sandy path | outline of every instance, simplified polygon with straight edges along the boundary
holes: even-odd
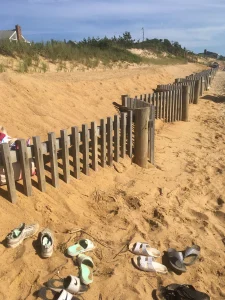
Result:
[[[224,234],[225,208],[223,203],[225,199],[225,135],[224,131],[225,109],[225,72],[219,72],[210,91],[200,101],[199,105],[190,105],[190,122],[184,123],[165,124],[156,134],[156,166],[145,170],[134,165],[127,159],[116,165],[115,169],[102,169],[88,177],[83,176],[81,181],[73,179],[69,186],[60,181],[60,189],[56,190],[48,184],[46,195],[36,190],[33,197],[27,198],[20,194],[17,205],[13,205],[0,198],[0,215],[1,241],[10,229],[23,221],[27,222],[38,221],[42,228],[48,226],[55,232],[56,240],[55,253],[51,259],[44,260],[39,257],[36,238],[29,239],[16,249],[6,249],[2,243],[0,247],[0,298],[13,300],[36,299],[36,293],[50,277],[60,271],[61,277],[71,274],[76,275],[78,271],[72,260],[64,256],[65,243],[71,235],[63,232],[81,227],[107,246],[106,248],[96,242],[97,249],[90,253],[96,265],[94,280],[90,290],[82,297],[86,300],[99,300],[101,295],[103,300],[144,299],[152,299],[152,292],[160,283],[167,284],[176,282],[193,284],[197,288],[210,294],[212,300],[225,299],[225,246],[222,241]],[[182,250],[193,243],[201,245],[201,258],[196,264],[188,268],[187,272],[179,276],[171,272],[165,276],[158,276],[136,270],[131,263],[132,254],[128,252],[115,256],[127,242],[131,240],[146,240],[163,252],[171,246]]]

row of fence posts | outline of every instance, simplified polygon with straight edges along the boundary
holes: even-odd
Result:
[[[142,167],[146,167],[148,160],[154,164],[154,107],[147,107],[147,111],[141,108],[134,111],[130,110],[125,113],[121,113],[121,116],[115,114],[114,119],[108,117],[106,122],[103,118],[99,127],[95,122],[91,122],[91,127],[89,130],[87,124],[82,125],[82,130],[80,133],[77,127],[72,127],[70,136],[66,130],[60,130],[60,138],[56,138],[55,132],[48,133],[48,141],[42,143],[39,136],[33,137],[33,144],[28,148],[24,139],[17,140],[17,150],[10,150],[8,143],[4,143],[0,145],[1,158],[0,163],[4,168],[8,193],[8,197],[11,202],[15,204],[17,197],[15,179],[13,164],[19,162],[21,169],[24,193],[27,197],[32,195],[32,182],[30,170],[30,159],[34,159],[35,163],[38,188],[41,192],[46,192],[46,177],[45,170],[50,169],[52,186],[59,188],[59,180],[58,159],[62,157],[62,163],[63,179],[66,183],[70,183],[70,174],[79,180],[81,169],[85,175],[89,175],[90,164],[94,171],[98,171],[98,163],[104,168],[107,165],[112,166],[114,161],[119,162],[119,157],[123,158],[127,155],[136,163]],[[50,168],[45,166],[46,154],[49,158],[50,164]],[[73,173],[71,173],[70,166],[72,164]],[[137,115],[133,120],[133,113]],[[73,159],[70,163],[70,155]]]

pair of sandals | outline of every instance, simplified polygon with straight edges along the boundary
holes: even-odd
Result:
[[[197,245],[193,245],[192,247],[188,247],[183,251],[179,251],[175,250],[177,249],[169,248],[167,252],[170,264],[174,270],[178,271],[179,272],[186,272],[187,270],[186,266],[189,266],[194,264],[198,258],[200,254],[200,247]]]
[[[158,295],[158,299],[163,300],[210,300],[210,298],[207,294],[196,290],[192,285],[188,285],[184,284],[184,285],[175,284],[171,284],[164,288],[165,287],[162,287]]]
[[[78,242],[67,249],[67,254],[73,257],[76,257],[76,260],[79,267],[80,271],[79,277],[71,275],[63,279],[52,279],[47,282],[47,287],[52,290],[59,293],[57,300],[61,300],[68,299],[68,300],[73,299],[73,295],[81,294],[85,292],[89,289],[89,284],[93,283],[93,272],[94,264],[92,258],[82,253],[93,250],[95,247],[91,240],[83,239],[78,241]]]
[[[137,242],[129,245],[129,249],[131,253],[138,255],[133,258],[133,262],[135,266],[139,269],[143,271],[150,272],[154,272],[163,274],[167,274],[168,272],[167,267],[155,261],[156,258],[160,257],[160,251],[156,249],[151,247],[150,245],[146,243]]]

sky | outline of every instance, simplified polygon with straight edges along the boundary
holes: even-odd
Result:
[[[172,41],[177,41],[184,47],[197,53],[202,52],[206,49],[220,54],[225,56],[225,0],[112,0],[4,0],[0,0],[0,30],[9,29],[13,29],[17,23],[22,26],[22,33],[25,38],[31,41],[46,41],[51,39],[62,40],[73,40],[78,41],[88,37],[110,37],[122,35],[125,31],[129,31],[134,39],[142,39],[143,32],[142,28],[144,28],[145,38],[157,38],[162,39],[166,38]]]

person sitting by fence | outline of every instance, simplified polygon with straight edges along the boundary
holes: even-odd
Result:
[[[7,134],[7,132],[5,128],[6,127],[0,126],[0,144],[3,143],[8,143],[11,150],[13,150],[17,149],[16,140],[17,142],[18,138],[13,138]],[[30,137],[26,142],[27,146],[30,146]]]

